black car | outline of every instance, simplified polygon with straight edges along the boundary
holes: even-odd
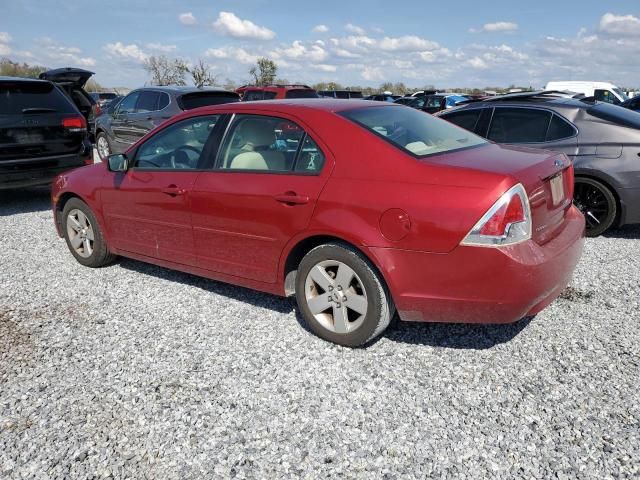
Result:
[[[640,130],[640,114],[621,107],[587,98],[575,99],[559,92],[527,92],[494,97],[471,103],[438,113],[440,117],[497,143],[513,144],[556,151],[566,154],[573,163],[575,176],[574,202],[586,217],[587,236],[598,236],[613,226],[640,223]]]
[[[103,108],[109,103],[118,97],[118,94],[113,92],[90,92],[89,94],[94,100],[97,103]]]
[[[94,73],[83,69],[66,67],[52,70],[40,74],[39,78],[50,81],[60,86],[73,102],[86,119],[90,136],[94,130],[94,124],[98,111],[96,101],[83,89],[89,79]]]
[[[634,111],[640,111],[640,96],[636,96],[631,98],[630,98],[619,105],[623,107]]]
[[[58,86],[48,81],[10,77],[0,77],[0,189],[17,188],[50,183],[56,175],[66,170],[92,163],[92,149],[87,134],[86,120],[78,109]]]
[[[341,99],[363,99],[363,95],[361,91],[341,90],[323,90],[317,92],[320,97],[336,98]]]
[[[173,116],[183,111],[205,106],[240,101],[239,93],[216,88],[206,88],[167,86],[165,87],[147,87],[138,89],[131,92],[111,108],[107,108],[104,113],[96,119],[95,130],[96,146],[98,154],[104,162],[111,153],[122,153],[148,132]]]

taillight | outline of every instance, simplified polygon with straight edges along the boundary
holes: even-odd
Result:
[[[524,188],[521,184],[517,184],[501,196],[498,200],[475,225],[461,243],[463,245],[469,245],[495,247],[511,245],[531,239],[532,222],[529,202]]]
[[[100,103],[96,103],[94,106],[94,114],[96,117],[100,115],[101,115],[101,107]]]
[[[86,121],[84,117],[71,117],[63,119],[62,124],[65,129],[70,132],[81,132],[86,130],[87,126]]]

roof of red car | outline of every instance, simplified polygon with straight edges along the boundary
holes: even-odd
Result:
[[[381,107],[385,106],[392,107],[403,107],[401,105],[387,102],[341,99],[320,98],[316,99],[289,99],[239,102],[199,108],[200,111],[207,110],[216,110],[220,108],[232,109],[237,111],[263,109],[272,111],[277,110],[288,111],[302,108],[307,109],[331,112],[339,112],[358,108]]]

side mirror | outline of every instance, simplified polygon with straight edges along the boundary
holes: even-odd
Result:
[[[108,167],[109,171],[116,172],[124,172],[128,170],[129,166],[129,162],[126,156],[122,154],[113,154],[108,157]]]

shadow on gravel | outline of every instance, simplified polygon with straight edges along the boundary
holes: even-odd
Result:
[[[176,271],[126,258],[121,258],[117,263],[123,268],[146,275],[150,275],[168,281],[176,282],[194,287],[232,299],[253,305],[259,307],[273,310],[282,313],[289,313],[294,310],[294,301],[289,298],[285,298],[236,286],[186,273]]]
[[[602,237],[610,238],[633,239],[640,239],[640,225],[627,225],[622,227],[610,230],[604,233]]]
[[[46,186],[43,187],[36,187],[12,190],[0,190],[0,216],[4,216],[41,211],[51,210],[50,187]]]
[[[515,323],[500,325],[453,324],[435,323],[397,322],[396,326],[387,332],[384,336],[391,341],[412,344],[446,348],[479,350],[488,349],[511,340],[530,324],[534,317],[526,317]]]

